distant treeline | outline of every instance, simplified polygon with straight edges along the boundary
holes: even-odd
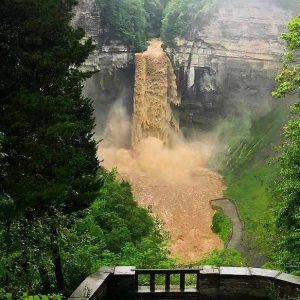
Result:
[[[106,39],[116,38],[122,40],[133,51],[143,51],[147,46],[146,41],[151,38],[161,36],[166,46],[172,45],[175,38],[184,36],[187,32],[192,30],[193,26],[201,26],[203,17],[207,15],[217,0],[121,0],[95,0],[100,9],[102,23],[102,27],[106,29],[107,34]]]

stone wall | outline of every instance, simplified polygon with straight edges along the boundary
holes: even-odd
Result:
[[[181,289],[175,286],[171,286],[170,291],[161,286],[156,286],[154,290],[146,286],[140,286],[137,276],[139,271],[134,267],[117,267],[113,269],[102,268],[96,273],[87,278],[75,291],[68,300],[73,300],[77,299],[86,300],[142,300],[146,299],[161,300],[166,300],[201,299],[206,300],[218,299],[245,300],[249,299],[280,300],[286,299],[295,300],[300,299],[300,278],[276,271],[253,268],[219,267],[201,267],[195,270],[198,278],[198,282],[195,287],[185,286]],[[156,270],[161,275],[169,272],[172,270]],[[148,270],[149,274],[155,272],[155,270]],[[184,272],[184,270],[178,270],[178,272]],[[143,275],[147,270],[143,270]],[[185,272],[191,272],[190,269]]]

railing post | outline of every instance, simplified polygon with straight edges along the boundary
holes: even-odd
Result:
[[[127,266],[125,267],[115,267],[114,272],[115,281],[117,294],[117,299],[128,300],[135,300],[136,298],[136,280],[135,275],[136,271],[135,270],[136,268],[132,266]]]
[[[186,273],[182,272],[180,274],[180,291],[184,291],[185,289],[185,274]]]
[[[135,274],[135,288],[136,292],[138,292],[139,286],[139,275],[137,271]]]
[[[165,289],[167,292],[170,291],[170,275],[171,277],[170,273],[166,273],[165,278]]]
[[[155,273],[150,273],[150,291],[153,292],[155,291]]]

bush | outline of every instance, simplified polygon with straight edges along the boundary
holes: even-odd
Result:
[[[204,265],[221,266],[240,267],[244,265],[245,264],[243,259],[240,253],[236,250],[232,248],[227,248],[225,249],[215,249],[207,255],[201,258],[198,262],[199,265]]]
[[[219,236],[225,243],[229,241],[231,237],[232,231],[232,223],[229,217],[225,215],[222,209],[217,209],[213,217],[212,224],[211,228],[213,232],[219,235]]]
[[[168,259],[169,252],[166,243],[166,235],[162,232],[158,230],[159,224],[150,214],[146,209],[139,207],[133,196],[130,184],[124,181],[118,180],[116,171],[104,172],[103,177],[103,184],[98,197],[91,206],[83,219],[78,219],[74,227],[70,229],[66,228],[62,234],[63,250],[63,257],[68,288],[70,292],[88,275],[94,272],[102,266],[133,265],[140,268],[161,267],[168,268],[176,263],[172,260]]]
[[[212,11],[213,7],[217,0],[170,0],[166,8],[164,16],[162,23],[161,36],[165,45],[170,47],[174,45],[174,41],[176,37],[184,37],[188,32],[192,32],[194,28],[199,28],[205,19],[209,16],[209,12]]]

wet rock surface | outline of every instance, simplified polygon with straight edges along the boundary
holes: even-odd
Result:
[[[275,5],[275,1],[266,1],[226,0],[220,2],[206,25],[183,39],[178,39],[176,48],[167,50],[177,70],[177,83],[182,97],[181,126],[191,127],[196,124],[203,128],[212,125],[219,119],[225,116],[239,113],[248,110],[263,114],[269,107],[271,99],[271,92],[274,87],[274,78],[280,67],[283,50],[283,46],[279,39],[280,34],[286,30],[286,24],[292,15],[292,11],[284,10]]]

